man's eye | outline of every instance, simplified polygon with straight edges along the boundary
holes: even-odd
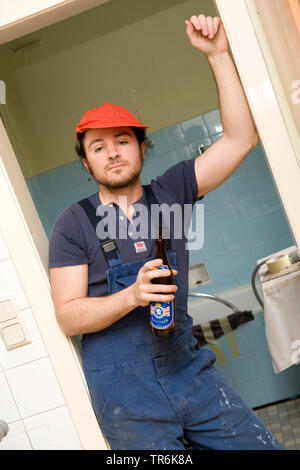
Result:
[[[127,141],[123,140],[124,141],[120,141],[120,144],[123,145],[129,143]]]
[[[95,153],[96,152],[103,149],[103,147],[99,147],[95,149]]]

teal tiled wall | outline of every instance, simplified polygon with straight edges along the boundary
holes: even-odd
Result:
[[[252,272],[258,259],[295,244],[261,146],[260,142],[228,180],[196,204],[204,204],[204,247],[200,250],[190,252],[190,265],[205,261],[212,282],[197,289],[199,292],[216,293],[250,282]],[[217,340],[226,357],[226,365],[216,365],[233,387],[252,407],[260,406],[300,393],[299,366],[294,366],[278,375],[274,374],[272,364],[265,337],[263,314],[257,314],[254,320],[234,331],[241,353],[237,357],[233,357],[225,336]],[[153,146],[148,146],[142,176],[142,183],[146,184],[177,162],[198,156],[198,144],[210,145],[222,136],[222,128],[219,110],[215,110],[203,115],[147,135]],[[27,180],[28,186],[47,235],[59,213],[73,203],[97,191],[98,186],[82,165],[80,160]],[[197,223],[194,216],[193,223]]]

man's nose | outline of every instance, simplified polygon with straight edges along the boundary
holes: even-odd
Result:
[[[114,158],[118,156],[119,156],[119,154],[117,146],[114,144],[110,144],[108,147],[108,154],[109,158]]]

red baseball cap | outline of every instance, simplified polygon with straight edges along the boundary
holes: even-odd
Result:
[[[86,112],[83,116],[80,122],[76,127],[76,134],[77,140],[80,133],[88,129],[100,128],[121,127],[133,127],[148,128],[149,126],[144,125],[132,114],[125,108],[123,107],[106,102],[100,107],[91,109]]]

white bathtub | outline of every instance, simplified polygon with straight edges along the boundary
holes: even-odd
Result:
[[[213,320],[226,316],[234,312],[232,309],[212,299],[192,297],[189,297],[188,306],[188,312],[193,319],[194,325]],[[225,291],[216,293],[215,295],[230,302],[241,311],[248,310],[252,311],[255,315],[263,310],[255,296],[252,289],[251,283],[250,283]],[[263,303],[263,296],[261,288],[255,284],[259,295]]]

